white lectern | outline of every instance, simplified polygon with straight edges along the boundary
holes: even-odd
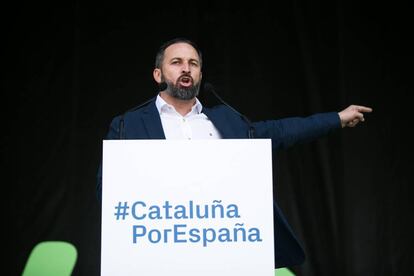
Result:
[[[274,256],[272,170],[271,143],[269,139],[223,139],[221,140],[104,140],[103,145],[102,243],[101,254],[101,275],[108,276],[130,275],[209,276],[229,276],[274,275]]]

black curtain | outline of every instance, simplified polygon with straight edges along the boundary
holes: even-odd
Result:
[[[91,4],[80,1],[66,5],[55,3],[5,4],[2,10],[3,44],[2,93],[6,99],[2,141],[5,175],[2,184],[6,207],[5,222],[9,275],[20,275],[33,245],[45,240],[64,240],[74,243],[80,254],[73,275],[100,275],[100,204],[95,195],[96,174],[101,155],[102,140],[107,131],[111,118],[155,95],[156,89],[152,74],[155,53],[161,43],[174,37],[183,36],[195,40],[204,52],[204,79],[214,84],[222,97],[252,120],[276,119],[293,116],[306,116],[317,112],[338,111],[353,103],[371,106],[375,112],[366,116],[366,121],[353,129],[343,129],[310,143],[297,145],[274,156],[275,196],[305,248],[307,259],[303,265],[290,268],[300,275],[414,275],[412,196],[413,192],[411,132],[413,57],[412,13],[408,6],[393,2],[371,4],[347,1],[257,1],[238,5],[216,1],[179,1],[126,5],[114,2]],[[206,105],[213,101],[206,95],[200,95]]]

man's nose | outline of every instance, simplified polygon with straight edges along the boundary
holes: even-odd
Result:
[[[185,73],[190,73],[190,67],[189,63],[183,63],[182,68],[182,72]]]

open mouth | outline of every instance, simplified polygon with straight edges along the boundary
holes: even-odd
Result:
[[[178,84],[183,87],[190,87],[192,85],[193,81],[192,77],[190,76],[181,76],[178,81]]]

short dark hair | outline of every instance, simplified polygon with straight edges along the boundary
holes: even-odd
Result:
[[[200,67],[202,64],[202,54],[200,49],[195,42],[190,40],[186,38],[175,38],[168,41],[161,45],[156,55],[155,62],[155,68],[161,68],[164,57],[165,49],[174,44],[181,43],[185,43],[191,45],[197,52],[199,57]]]

